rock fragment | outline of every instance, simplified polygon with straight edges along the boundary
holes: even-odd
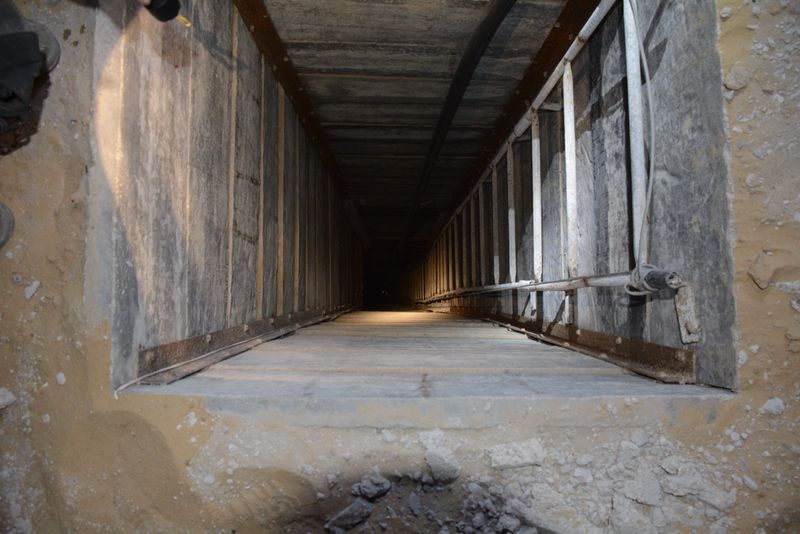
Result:
[[[759,414],[770,415],[781,415],[785,411],[786,407],[785,403],[782,399],[777,397],[773,397],[764,403],[759,410]]]
[[[416,492],[411,492],[408,499],[408,505],[410,512],[416,517],[420,517],[422,510],[422,506],[419,497]]]
[[[729,492],[724,491],[707,480],[695,466],[683,464],[679,467],[678,474],[665,478],[662,488],[666,493],[678,497],[692,495],[709,505],[721,511],[729,510],[734,504],[736,500],[736,490],[734,489]]]
[[[359,496],[371,501],[381,497],[390,491],[392,484],[390,480],[378,474],[371,474],[364,477],[360,482],[353,485],[351,491],[354,496]]]
[[[460,466],[451,451],[441,448],[430,449],[426,452],[425,457],[427,463],[430,469],[434,481],[438,483],[445,484],[449,483],[457,479],[460,473]]]
[[[535,465],[541,465],[546,455],[546,451],[541,441],[535,438],[532,438],[527,440],[498,445],[489,449],[488,453],[490,460],[491,467],[498,469],[514,468]]]
[[[34,296],[41,284],[38,280],[33,280],[29,285],[25,287],[24,291],[24,295],[26,300],[30,300]]]
[[[626,481],[623,487],[622,493],[629,499],[638,503],[653,506],[660,506],[662,499],[662,492],[660,483],[651,470],[644,468],[640,468],[637,472],[636,478]]]
[[[771,260],[770,256],[762,252],[759,255],[750,267],[748,271],[748,274],[756,285],[762,290],[767,289],[771,281],[775,268]]]
[[[353,528],[368,519],[373,510],[374,505],[363,498],[359,498],[331,518],[323,527],[329,532],[345,531]]]
[[[743,482],[746,487],[752,491],[757,491],[759,487],[757,483],[755,481],[750,478],[746,476],[743,477]]]
[[[593,481],[593,476],[590,470],[582,467],[577,467],[573,473],[573,477],[586,484],[591,484]]]
[[[725,87],[733,91],[737,91],[743,89],[748,85],[752,75],[752,72],[746,66],[739,62],[736,62],[727,73],[724,80]]]
[[[16,397],[6,388],[0,387],[0,410],[4,409],[12,404],[16,401]]]
[[[504,514],[498,519],[497,524],[498,529],[503,532],[507,531],[512,532],[517,532],[520,526],[520,521],[516,518],[508,514]]]

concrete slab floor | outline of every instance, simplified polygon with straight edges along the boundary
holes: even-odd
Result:
[[[450,422],[469,419],[477,411],[483,412],[487,402],[501,402],[511,411],[535,400],[583,400],[626,396],[695,399],[710,397],[720,400],[730,394],[707,387],[662,384],[597,359],[532,340],[492,324],[451,315],[420,312],[354,312],[334,321],[306,328],[289,337],[269,342],[168,386],[139,386],[132,390],[139,394],[180,395],[203,395],[208,408],[239,413],[268,410],[287,411],[331,424],[334,414],[344,426],[361,405],[369,404],[371,414],[378,418],[401,412],[412,418],[414,413],[442,410]]]

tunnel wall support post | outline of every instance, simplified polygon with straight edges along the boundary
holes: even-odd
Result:
[[[499,284],[501,275],[500,270],[500,247],[499,224],[500,217],[499,210],[498,180],[496,166],[492,166],[491,172],[492,190],[492,221],[493,265],[493,279],[495,284]]]
[[[571,62],[567,62],[564,67],[562,86],[563,90],[564,149],[565,164],[567,235],[567,251],[568,277],[572,278],[577,276],[578,270],[577,262],[578,256],[578,245],[580,236],[578,222],[577,197],[576,142],[575,125],[575,111],[573,78]],[[576,305],[576,295],[574,291],[570,291],[565,294],[566,302],[566,324],[575,324]]]
[[[277,242],[276,304],[276,314],[281,315],[285,312],[284,303],[284,221],[285,199],[285,101],[283,88],[279,86],[278,91],[277,122],[277,168],[276,172],[277,188],[277,230],[276,234]]]
[[[506,154],[507,197],[508,250],[509,282],[517,282],[516,229],[516,206],[515,167],[513,151],[513,143],[509,142]]]
[[[469,211],[467,205],[462,211],[461,219],[462,237],[462,272],[461,287],[470,287],[470,253],[469,240],[470,236],[469,225]]]
[[[463,244],[462,242],[463,228],[461,224],[460,217],[457,217],[452,224],[454,240],[454,265],[455,273],[454,288],[462,288],[462,274],[464,267],[462,260],[462,252]]]
[[[532,192],[532,215],[533,237],[533,253],[534,279],[537,281],[542,281],[543,263],[543,243],[542,220],[542,189],[541,166],[541,155],[539,121],[538,112],[534,111],[531,117],[531,170]]]
[[[487,236],[487,223],[484,188],[484,184],[480,184],[478,191],[479,230],[479,250],[480,248],[479,260],[481,264],[480,271],[480,285],[485,285],[489,283],[489,269],[487,269],[487,259],[490,253],[488,249]]]
[[[647,181],[645,164],[644,123],[644,112],[641,88],[641,72],[639,50],[639,38],[637,34],[635,15],[629,0],[622,0],[627,93],[627,98],[629,133],[629,153],[631,169],[631,176],[633,240],[634,258],[640,258],[640,245],[644,236],[641,235],[645,206],[647,202]]]
[[[469,286],[475,286],[480,285],[480,277],[478,257],[478,223],[477,221],[478,213],[476,205],[477,201],[476,194],[472,194],[469,204],[470,208],[470,218],[471,230],[470,234],[471,240],[471,259],[471,278]]]
[[[265,318],[264,307],[264,295],[265,291],[264,274],[266,270],[265,261],[265,193],[266,189],[265,182],[265,133],[266,129],[265,98],[265,79],[266,75],[263,56],[260,60],[260,84],[259,91],[260,99],[259,114],[259,140],[258,144],[259,156],[259,188],[258,211],[258,233],[256,265],[256,301],[257,319]]]

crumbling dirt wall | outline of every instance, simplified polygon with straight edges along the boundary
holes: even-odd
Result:
[[[81,4],[63,1],[21,5],[27,15],[50,26],[63,41],[62,63],[54,73],[39,128],[28,145],[0,159],[0,201],[11,207],[17,218],[17,232],[0,254],[0,386],[12,391],[17,401],[0,413],[0,522],[7,531],[168,530],[263,527],[273,530],[282,523],[313,527],[349,501],[349,485],[375,466],[396,484],[388,498],[402,520],[393,519],[383,505],[372,522],[436,532],[447,517],[470,524],[517,521],[574,530],[666,530],[791,531],[800,523],[798,409],[800,390],[800,203],[798,198],[800,74],[799,2],[719,2],[720,46],[726,89],[729,134],[738,343],[741,387],[735,398],[719,403],[657,404],[651,399],[598,400],[592,410],[578,403],[539,406],[533,414],[511,415],[507,426],[466,429],[392,428],[392,421],[352,429],[292,427],[292,421],[252,420],[208,410],[201,399],[127,396],[114,400],[109,389],[110,324],[92,321],[94,296],[105,288],[85,284],[86,247],[98,230],[88,219],[87,175],[95,164],[91,150],[93,32],[95,12]],[[451,464],[460,467],[455,482],[432,478]]]

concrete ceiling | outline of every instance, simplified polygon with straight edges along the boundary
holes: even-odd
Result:
[[[487,11],[489,0],[265,0],[265,4],[290,57],[310,93],[311,101],[339,165],[345,189],[354,202],[370,240],[373,257],[391,258],[400,246],[406,215],[411,207],[433,134],[452,79],[470,36]],[[416,253],[428,242],[440,221],[461,199],[457,197],[466,180],[472,179],[493,126],[563,8],[566,0],[518,0],[503,22],[479,64],[450,129],[412,229],[409,252]]]

